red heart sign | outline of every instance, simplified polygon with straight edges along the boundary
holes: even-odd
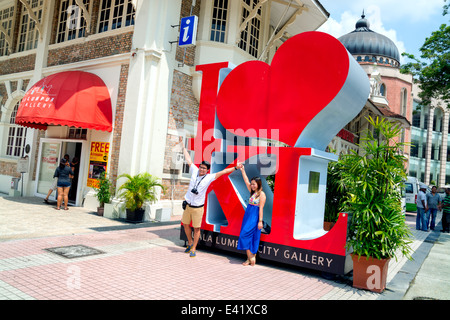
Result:
[[[337,96],[346,82],[349,71],[349,54],[343,45],[335,38],[327,34],[319,32],[305,32],[288,39],[277,51],[270,66],[264,62],[252,61],[241,64],[232,71],[223,82],[218,95],[217,114],[221,123],[225,128],[233,130],[241,129],[247,131],[246,136],[253,137],[257,136],[260,130],[279,129],[279,140],[291,146],[295,145],[305,127]],[[345,123],[339,124],[341,129],[350,120],[342,119]],[[331,121],[340,121],[338,116]]]

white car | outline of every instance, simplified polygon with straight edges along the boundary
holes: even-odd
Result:
[[[408,211],[413,212],[417,210],[416,202],[419,189],[419,182],[417,178],[408,176],[406,181],[405,182],[405,191],[406,211]]]

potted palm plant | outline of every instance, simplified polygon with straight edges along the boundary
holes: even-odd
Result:
[[[98,187],[95,188],[96,192],[96,196],[99,203],[99,207],[97,207],[97,214],[101,216],[103,216],[104,212],[104,208],[105,204],[110,203],[112,195],[112,185],[111,181],[107,178],[106,172],[102,172],[99,179],[98,180]]]
[[[126,220],[130,222],[141,222],[144,216],[145,210],[143,207],[145,202],[149,202],[151,203],[157,200],[157,196],[156,187],[161,187],[164,191],[164,187],[158,178],[153,176],[148,173],[142,173],[132,176],[128,174],[124,174],[118,177],[121,178],[128,178],[118,189],[119,197],[125,201],[126,213]]]
[[[401,201],[401,189],[403,182],[406,178],[405,165],[405,157],[402,152],[405,144],[397,141],[401,134],[401,127],[384,119],[377,119],[368,118],[369,123],[373,128],[373,132],[369,129],[360,146],[363,156],[355,152],[344,156],[341,161],[342,169],[342,182],[346,187],[348,195],[344,205],[345,210],[352,214],[348,235],[347,248],[353,250],[353,286],[359,288],[366,289],[376,292],[384,291],[386,284],[387,267],[390,259],[400,253],[411,259],[410,253],[411,233],[402,214]]]

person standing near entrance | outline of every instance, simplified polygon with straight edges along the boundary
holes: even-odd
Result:
[[[426,214],[427,210],[427,204],[426,189],[427,189],[426,185],[420,183],[419,187],[419,191],[417,197],[417,209],[416,226],[416,230],[428,231],[427,223],[428,219]]]
[[[70,165],[71,168],[74,173],[74,175],[72,179],[71,186],[69,194],[69,199],[75,201],[76,199],[77,188],[78,184],[79,168],[80,165],[78,157],[74,157]]]
[[[431,193],[430,193],[426,195],[427,199],[427,204],[429,211],[427,222],[427,229],[429,226],[429,229],[434,230],[435,226],[435,222],[438,209],[441,204],[441,199],[440,195],[436,192],[438,187],[434,186],[431,189]]]
[[[188,152],[184,146],[182,137],[181,136],[179,142],[181,145],[185,159],[190,168],[191,179],[185,198],[186,206],[183,213],[181,222],[183,223],[184,228],[188,241],[188,245],[184,253],[190,253],[190,257],[196,257],[196,249],[200,235],[200,229],[204,210],[204,206],[207,190],[209,186],[213,181],[221,176],[232,172],[240,168],[243,165],[239,164],[235,167],[226,169],[214,174],[208,174],[211,165],[206,161],[202,161],[198,168],[193,162]],[[191,221],[194,232],[194,237],[192,237]]]
[[[64,210],[68,210],[68,196],[71,184],[71,180],[70,176],[73,176],[74,174],[72,170],[68,165],[68,161],[65,159],[61,159],[59,167],[55,169],[54,177],[58,178],[57,184],[58,192],[57,205],[56,209],[59,210],[63,199],[64,199]]]
[[[49,204],[51,203],[48,201],[50,196],[53,192],[57,190],[57,180],[58,180],[55,176],[54,179],[46,197],[44,199],[44,203]],[[69,161],[70,156],[67,154],[65,154],[63,159]]]

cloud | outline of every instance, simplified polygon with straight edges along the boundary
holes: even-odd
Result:
[[[406,20],[410,23],[426,22],[433,18],[434,15],[441,14],[445,1],[443,0],[394,0],[376,0],[375,5],[379,8],[385,22],[396,22],[402,20]],[[374,1],[372,0],[360,0],[355,4],[354,0],[322,0],[320,1],[331,14],[333,18],[334,12],[340,12],[343,8],[347,8],[351,13],[360,15],[363,10],[368,10],[368,8],[374,5]]]
[[[410,23],[415,23],[427,21],[434,15],[442,12],[443,5],[445,4],[444,0],[395,0],[395,2],[390,0],[378,0],[376,6],[381,10],[384,21],[395,21],[408,19]],[[363,0],[358,3],[366,8],[373,6],[373,0]]]
[[[406,51],[404,42],[400,41],[398,38],[396,30],[392,29],[388,29],[385,27],[381,17],[381,11],[379,5],[368,5],[365,9],[365,17],[369,22],[370,29],[387,37],[395,43],[398,49],[400,54]],[[356,22],[361,18],[361,14],[352,13],[351,11],[344,11],[340,17],[340,21],[334,19],[330,17],[327,22],[317,30],[328,33],[337,38],[355,30]],[[399,58],[403,60],[403,56]],[[399,61],[403,63],[404,61]]]

